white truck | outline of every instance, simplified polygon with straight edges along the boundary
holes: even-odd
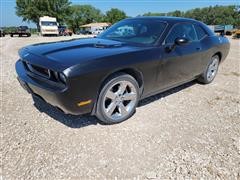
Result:
[[[54,35],[58,36],[59,35],[58,26],[58,25],[57,21],[55,17],[43,16],[42,18],[41,16],[39,20],[40,32],[42,36],[49,35]]]

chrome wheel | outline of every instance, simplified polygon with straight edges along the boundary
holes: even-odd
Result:
[[[208,81],[212,81],[216,75],[217,73],[219,63],[219,59],[216,57],[215,56],[208,68],[207,73],[207,79]]]
[[[104,95],[102,103],[104,113],[106,116],[114,121],[117,121],[124,118],[130,114],[132,112],[136,105],[137,101],[137,90],[134,85],[131,82],[123,80],[115,83],[107,89],[105,94]]]

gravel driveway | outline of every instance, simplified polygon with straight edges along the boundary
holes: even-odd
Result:
[[[40,42],[55,41],[73,38],[74,37],[42,37],[35,36],[28,38],[13,38],[7,37],[1,38],[1,111],[1,174],[4,179],[137,179],[196,178],[213,179],[217,178],[224,179],[240,179],[240,95],[239,91],[240,69],[240,40],[231,40],[231,51],[226,60],[221,66],[214,82],[208,85],[203,85],[192,82],[158,95],[146,99],[141,102],[135,115],[127,121],[116,125],[102,125],[93,117],[82,117],[66,115],[49,105],[37,99],[33,100],[31,96],[21,88],[16,78],[15,63],[18,58],[17,50],[26,45]]]

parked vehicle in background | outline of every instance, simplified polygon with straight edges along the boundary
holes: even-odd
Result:
[[[0,29],[0,37],[4,37],[5,35],[5,33],[3,29]]]
[[[232,34],[233,28],[234,30],[233,25],[225,25],[224,30],[225,30],[225,34],[231,36]]]
[[[232,35],[233,25],[215,25],[214,27],[214,31],[215,33],[219,33],[223,35]]]
[[[97,35],[104,31],[103,28],[96,28],[92,33],[92,34]]]
[[[55,17],[43,16],[42,18],[41,16],[39,20],[40,32],[42,36],[49,35],[54,35],[58,36],[59,34],[58,25],[57,21]]]
[[[19,36],[20,37],[25,36],[30,37],[31,35],[31,33],[28,27],[29,26],[20,26],[18,27],[17,27],[14,31],[10,32],[10,36],[13,37],[15,35]]]
[[[91,34],[97,35],[104,31],[105,30],[109,27],[110,27],[111,24],[106,22],[102,22],[100,23],[93,23],[87,24],[80,26],[82,28],[87,31],[91,32]]]
[[[213,33],[214,31],[214,25],[207,25],[210,30],[212,30]]]
[[[93,33],[87,30],[80,30],[75,33],[79,35],[81,34],[84,35],[91,35]]]
[[[240,27],[235,29],[231,32],[233,33],[233,38],[240,38]]]
[[[65,26],[59,26],[58,29],[60,37],[61,36],[72,36],[73,32]]]

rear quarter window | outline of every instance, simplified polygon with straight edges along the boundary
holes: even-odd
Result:
[[[194,25],[197,35],[199,41],[200,40],[207,36],[208,36],[208,35],[204,29],[198,25]]]

